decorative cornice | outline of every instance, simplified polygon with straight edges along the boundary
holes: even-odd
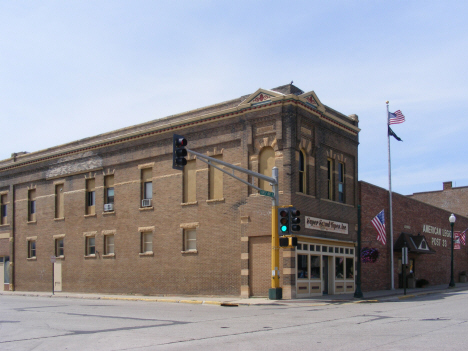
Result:
[[[336,119],[326,116],[324,114],[299,100],[295,95],[288,98],[284,97],[276,101],[274,100],[279,98],[272,97],[273,101],[266,101],[266,103],[259,105],[247,105],[242,108],[242,104],[223,113],[206,117],[179,123],[179,124],[164,126],[148,131],[140,132],[127,136],[121,136],[111,140],[92,143],[91,145],[79,147],[68,151],[60,152],[47,156],[40,157],[31,160],[1,168],[0,172],[2,172],[13,169],[70,155],[78,153],[102,148],[149,137],[193,126],[199,125],[224,119],[232,118],[253,110],[263,109],[278,105],[291,104],[295,104],[316,114],[323,120],[340,128],[356,136],[360,129],[344,122],[337,121]]]

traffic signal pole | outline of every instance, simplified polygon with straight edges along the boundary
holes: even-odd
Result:
[[[189,149],[185,148],[189,154],[196,155],[199,160],[211,166],[253,188],[260,191],[264,190],[235,175],[234,170],[269,182],[272,187],[272,193],[267,195],[273,198],[272,203],[272,231],[271,266],[272,277],[271,286],[269,292],[269,299],[276,300],[282,299],[282,288],[280,287],[279,260],[279,245],[278,222],[279,193],[278,186],[278,167],[272,167],[272,178],[259,173],[248,170],[214,158],[204,155]],[[220,165],[231,169],[231,172],[227,171],[219,166]]]
[[[278,222],[279,192],[278,189],[278,167],[273,167],[272,171],[272,175],[275,180],[272,184],[272,188],[274,195],[272,206],[272,244],[271,261],[272,277],[271,288],[269,291],[269,299],[274,300],[278,300],[282,299],[282,289],[280,286],[279,263],[279,245]]]

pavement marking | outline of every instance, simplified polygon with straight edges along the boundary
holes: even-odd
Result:
[[[401,300],[411,298],[416,297],[416,295],[404,295],[402,296],[398,296],[398,299]]]
[[[203,301],[195,300],[180,300],[179,303],[195,304],[203,304]]]

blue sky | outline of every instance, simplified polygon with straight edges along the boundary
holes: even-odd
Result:
[[[135,124],[250,94],[259,88],[267,89],[293,82],[304,91],[314,90],[323,103],[347,115],[358,114],[360,121],[359,178],[388,189],[388,171],[385,100],[390,100],[390,111],[402,110],[407,121],[392,128],[404,142],[391,141],[393,190],[403,194],[442,189],[442,181],[453,181],[455,186],[468,186],[468,167],[465,136],[468,125],[463,106],[468,96],[468,23],[465,19],[468,9],[468,3],[461,1],[223,1],[4,1],[0,2],[0,97],[1,142],[0,159],[9,158],[12,152],[35,151]]]

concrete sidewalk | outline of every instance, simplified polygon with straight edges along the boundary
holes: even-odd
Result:
[[[41,297],[60,298],[93,299],[110,300],[133,301],[159,302],[166,303],[176,303],[199,304],[225,306],[288,305],[312,304],[321,305],[352,303],[366,303],[390,301],[397,301],[424,295],[453,293],[454,292],[468,290],[468,283],[457,283],[455,288],[448,288],[448,284],[423,288],[407,289],[407,293],[405,296],[403,289],[387,290],[363,292],[363,298],[354,298],[354,294],[328,295],[314,297],[289,300],[270,300],[266,297],[252,298],[227,297],[207,296],[203,297],[185,296],[153,296],[131,295],[93,294],[65,292],[57,292],[53,294],[49,292],[4,291],[0,291],[0,295]]]

